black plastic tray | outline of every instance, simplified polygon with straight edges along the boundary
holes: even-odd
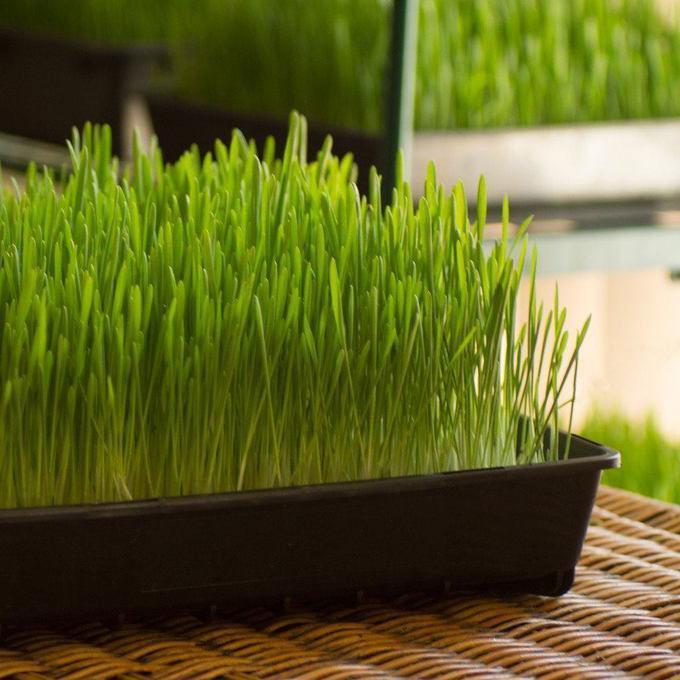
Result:
[[[213,150],[215,138],[228,141],[234,128],[240,129],[246,138],[254,140],[261,149],[267,137],[273,136],[278,150],[284,148],[289,129],[289,120],[268,116],[255,116],[192,103],[168,95],[155,93],[146,96],[155,132],[166,161],[174,161],[194,143],[204,153]],[[339,156],[352,152],[359,171],[359,186],[362,191],[367,191],[370,166],[381,168],[384,164],[385,144],[382,136],[351,129],[320,125],[309,120],[308,127],[308,149],[315,151],[321,148],[327,134],[333,136],[333,153]]]
[[[122,124],[126,100],[130,93],[148,88],[147,79],[151,64],[164,62],[167,57],[165,48],[158,46],[109,47],[93,43],[72,41],[43,34],[1,29],[0,37],[0,131],[24,137],[62,145],[66,139],[70,139],[72,127],[82,128],[85,122],[108,123],[112,126],[114,152],[120,155],[122,148]]]
[[[558,595],[570,588],[592,509],[601,470],[619,465],[619,453],[584,439],[573,436],[569,459],[553,463],[316,486],[87,506],[0,511],[0,622],[13,623],[210,607],[214,605],[282,602],[287,598],[338,597],[418,589],[491,588]]]

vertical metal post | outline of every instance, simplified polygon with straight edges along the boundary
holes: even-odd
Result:
[[[389,202],[392,190],[396,183],[396,162],[399,149],[403,150],[405,178],[410,177],[415,91],[415,71],[417,48],[418,20],[418,8],[419,0],[394,0],[390,52],[388,91],[385,114],[386,124],[386,139],[385,158],[383,170],[383,200]]]

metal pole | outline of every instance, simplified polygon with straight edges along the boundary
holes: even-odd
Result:
[[[383,173],[383,201],[390,202],[392,189],[396,184],[396,162],[399,149],[403,150],[405,178],[410,178],[415,89],[415,71],[417,47],[418,19],[418,0],[394,0],[390,52],[388,91],[385,116],[386,122],[386,143]]]

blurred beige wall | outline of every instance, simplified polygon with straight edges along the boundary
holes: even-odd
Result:
[[[674,21],[678,21],[678,11],[680,8],[680,0],[654,0],[654,2],[660,12],[664,15],[669,19]]]
[[[555,277],[540,277],[536,291],[547,306],[551,305],[555,283],[559,286],[561,304],[568,308],[568,326],[574,330],[591,314],[592,322],[581,355],[575,416],[577,429],[592,406],[618,409],[637,421],[649,412],[655,414],[663,430],[673,436],[680,436],[680,282],[672,281],[667,271],[609,273],[577,273]]]

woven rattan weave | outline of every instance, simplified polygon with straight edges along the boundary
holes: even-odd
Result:
[[[472,595],[425,596],[416,594],[389,601],[374,601],[348,606],[321,604],[306,609],[274,612],[266,609],[221,612],[211,617],[180,616],[111,625],[96,622],[62,628],[3,629],[0,644],[0,678],[38,679],[43,678],[162,678],[166,680],[224,678],[305,678],[312,680],[385,677],[452,678],[538,677],[547,679],[636,677],[680,679],[680,508],[605,487],[601,488],[572,592],[558,599],[523,596],[501,598]]]

